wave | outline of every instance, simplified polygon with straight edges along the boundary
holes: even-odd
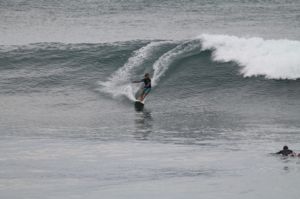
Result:
[[[99,82],[96,89],[109,94],[114,97],[124,96],[131,100],[135,100],[135,96],[140,86],[130,82],[140,79],[146,71],[151,74],[154,88],[158,86],[161,80],[178,77],[177,73],[179,69],[186,77],[183,81],[189,81],[190,74],[196,73],[204,75],[193,76],[195,84],[200,79],[207,82],[213,77],[219,81],[223,77],[230,75],[231,80],[239,72],[241,76],[235,80],[243,82],[243,77],[254,77],[261,76],[267,79],[285,79],[294,80],[300,78],[300,42],[289,40],[267,40],[260,38],[249,38],[224,35],[215,35],[203,34],[193,39],[180,41],[134,41],[98,44],[78,44],[44,43],[34,44],[23,46],[0,46],[0,68],[1,72],[0,79],[6,89],[13,89],[16,82],[28,82],[28,88],[32,85],[41,85],[50,86],[81,85],[95,85],[95,81]]]
[[[183,59],[202,53],[206,51],[212,52],[206,55],[210,56],[211,62],[235,62],[239,68],[240,74],[244,77],[250,77],[263,76],[267,79],[289,79],[294,80],[300,78],[300,42],[289,40],[265,40],[261,38],[247,38],[225,35],[213,35],[203,34],[194,39],[178,42],[163,41],[157,42],[152,42],[134,52],[132,57],[130,57],[125,65],[120,68],[105,82],[100,82],[103,91],[111,94],[115,97],[123,95],[131,100],[135,100],[135,94],[139,88],[135,85],[131,84],[131,79],[136,76],[135,71],[139,68],[144,68],[144,62],[152,56],[157,55],[156,61],[152,65],[151,71],[153,74],[152,81],[154,87],[157,86],[160,80],[165,74],[168,69]],[[162,54],[155,54],[161,47],[168,43],[175,45]]]

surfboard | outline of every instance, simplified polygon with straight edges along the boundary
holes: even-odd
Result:
[[[136,112],[137,111],[142,111],[144,107],[144,101],[136,100],[134,104]]]

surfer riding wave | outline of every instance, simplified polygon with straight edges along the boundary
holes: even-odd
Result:
[[[145,74],[143,79],[138,81],[134,81],[131,83],[139,83],[144,82],[144,86],[143,91],[140,97],[139,98],[140,101],[143,101],[148,94],[150,93],[151,89],[151,81],[149,73],[147,73]]]

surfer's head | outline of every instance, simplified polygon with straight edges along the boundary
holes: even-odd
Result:
[[[283,150],[288,150],[288,146],[285,145],[283,148]]]
[[[149,78],[149,73],[145,73],[144,77],[147,78]]]

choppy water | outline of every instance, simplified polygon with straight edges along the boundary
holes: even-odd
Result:
[[[93,1],[2,1],[0,5],[0,119],[0,198],[200,198],[298,198],[299,170],[300,158],[278,158],[269,154],[280,150],[285,143],[300,153],[300,102],[300,70],[299,11],[300,5],[298,1]],[[135,112],[133,105],[134,97],[140,86],[130,82],[141,78],[145,72],[150,72],[154,88],[147,99],[144,112]]]

